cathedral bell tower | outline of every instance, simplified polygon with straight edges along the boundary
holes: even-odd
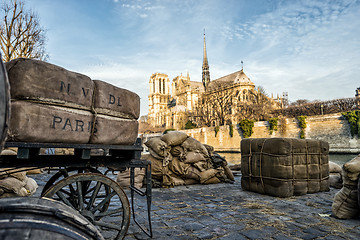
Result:
[[[206,90],[208,85],[210,81],[210,75],[208,62],[206,50],[205,33],[205,29],[204,31],[204,52],[202,70],[202,82],[205,89],[206,92]]]

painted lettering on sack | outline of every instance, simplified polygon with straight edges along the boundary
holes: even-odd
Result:
[[[109,94],[109,104],[116,104],[118,106],[122,106],[120,101],[120,97],[115,98],[117,97],[113,96],[115,95]]]
[[[88,97],[87,96],[89,92],[89,90],[87,87],[86,91],[83,87],[82,90],[84,97]]]
[[[62,81],[61,80],[60,88],[60,92],[67,92],[67,94],[70,94],[70,83],[66,84]]]
[[[94,131],[95,134],[97,132],[96,125],[96,121],[94,126],[94,123],[91,121],[87,122],[87,129],[85,124],[86,123],[82,120],[77,119],[73,120],[69,118],[63,118],[59,116],[53,116],[51,127],[55,129],[63,130],[65,131],[69,131],[82,132],[87,131],[89,132]]]
[[[97,128],[96,127],[97,121],[95,121],[95,124],[93,121],[89,121],[88,124],[88,132],[92,132],[92,130],[94,134],[95,133],[97,132]]]
[[[71,85],[70,83],[66,83],[62,81],[60,83],[60,92],[64,92],[68,94],[69,96],[70,94]],[[86,97],[89,95],[90,90],[91,89],[82,87],[81,90],[82,88],[82,94],[85,98]],[[73,90],[72,92],[74,92]]]

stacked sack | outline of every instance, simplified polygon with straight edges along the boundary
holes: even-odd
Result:
[[[11,112],[10,127],[8,133],[7,141],[79,143],[108,144],[116,144],[129,145],[134,143],[137,137],[138,129],[138,121],[140,106],[140,99],[138,95],[129,91],[98,80],[92,80],[88,77],[42,61],[20,58],[5,63],[10,84],[11,98]]]
[[[0,198],[12,197],[19,196],[30,196],[35,193],[38,186],[35,180],[26,176],[26,168],[25,171],[21,171],[21,169],[14,169],[0,168]],[[0,155],[16,155],[16,152],[9,150],[3,150]]]
[[[342,167],[337,164],[333,162],[329,161],[329,181],[330,187],[337,188],[337,189],[341,189],[343,185],[342,180]]]
[[[151,168],[152,178],[158,182],[159,186],[164,187],[170,187],[182,185],[187,185],[199,183],[204,184],[211,184],[223,182],[233,182],[234,178],[230,169],[228,168],[226,160],[214,152],[213,147],[201,143],[195,139],[182,132],[175,131],[171,131],[159,137],[151,138],[145,144],[149,150],[149,154],[143,156],[144,159],[150,160],[152,165]]]
[[[339,192],[335,195],[334,200],[332,206],[332,211],[334,215],[338,218],[343,219],[348,219],[355,218],[359,215],[360,211],[358,191],[359,185],[360,165],[360,155],[359,155],[343,165],[342,170],[342,176],[343,186]]]

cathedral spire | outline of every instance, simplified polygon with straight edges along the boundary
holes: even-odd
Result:
[[[210,81],[210,75],[208,62],[206,49],[205,32],[205,28],[204,30],[204,47],[203,51],[204,51],[202,70],[202,82],[204,86],[205,89],[205,91]]]

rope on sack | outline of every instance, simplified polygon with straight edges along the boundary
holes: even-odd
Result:
[[[306,192],[309,192],[309,180],[310,182],[309,173],[309,162],[308,155],[309,157],[308,148],[308,143],[306,140],[306,170],[307,174],[306,175],[306,179],[307,187]]]
[[[93,114],[93,120],[91,128],[90,136],[90,140],[92,138],[95,132],[95,127],[97,119],[97,116],[98,114],[95,108],[95,98],[96,86],[94,83],[94,86],[92,98],[91,111]]]
[[[248,164],[249,183],[249,186],[251,186],[252,175],[251,166],[251,161],[252,155],[251,144],[253,140],[254,139],[250,139],[249,148]]]
[[[259,167],[260,167],[259,171],[259,175],[263,190],[265,193],[265,188],[263,180],[262,171],[262,160],[263,150],[265,143],[268,140],[266,139],[265,139],[262,144],[260,152],[260,159],[259,157],[260,162]]]

